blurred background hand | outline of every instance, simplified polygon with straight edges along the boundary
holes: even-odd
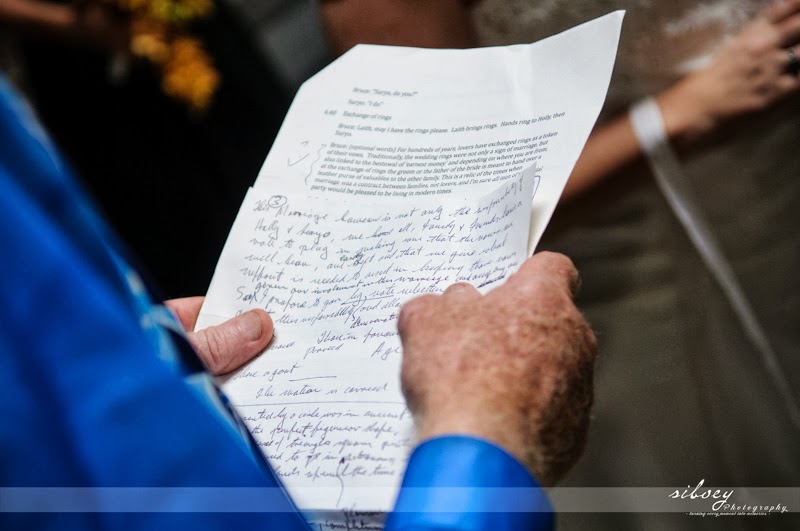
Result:
[[[111,55],[128,51],[129,42],[129,19],[108,0],[81,0],[66,4],[37,0],[4,0],[0,5],[0,22],[15,30],[34,35],[46,39],[55,40],[75,46],[93,49]]]
[[[752,21],[716,53],[710,65],[690,75],[660,95],[659,102],[669,136],[679,142],[691,141],[714,131],[732,119],[766,109],[782,99],[800,91],[800,76],[790,70],[790,48],[796,56],[800,54],[800,0],[788,0],[773,5]]]

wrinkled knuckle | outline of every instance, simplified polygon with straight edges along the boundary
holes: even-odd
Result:
[[[424,313],[426,309],[431,302],[431,296],[421,296],[407,302],[403,305],[398,315],[398,330],[401,335],[409,332],[415,325],[418,320],[420,315]]]
[[[443,296],[450,298],[456,295],[463,297],[475,298],[480,296],[480,293],[475,286],[467,282],[457,282],[447,287],[447,289],[443,292]]]
[[[571,288],[577,284],[579,276],[576,268],[571,258],[563,254],[557,253],[550,253],[547,259],[550,263],[552,270],[557,271],[567,281]]]
[[[564,259],[570,260],[566,256],[560,253],[549,251],[543,251],[537,254],[541,261],[549,265],[556,265],[561,264]]]
[[[554,256],[556,256],[563,270],[569,273],[577,273],[577,270],[571,258],[563,254],[558,253]]]
[[[414,312],[413,306],[407,303],[402,306],[398,315],[397,324],[398,331],[401,335],[407,332],[409,326],[409,322],[411,319]]]
[[[562,268],[574,268],[572,260],[567,256],[561,253],[547,251],[543,254],[545,254],[545,258],[554,264]]]
[[[461,281],[462,282],[457,282],[448,287],[446,291],[453,291],[470,290],[475,289],[473,285],[467,282]]]

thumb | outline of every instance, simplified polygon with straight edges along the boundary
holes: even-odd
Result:
[[[210,372],[214,375],[222,375],[237,369],[252,359],[266,348],[273,336],[273,324],[269,315],[264,310],[251,310],[218,325],[206,328],[197,332],[188,333],[189,339],[197,351],[202,361]]]

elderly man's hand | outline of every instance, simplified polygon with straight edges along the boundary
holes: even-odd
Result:
[[[541,484],[548,486],[559,480],[578,459],[585,444],[593,395],[593,370],[596,348],[595,336],[572,301],[579,276],[570,260],[562,255],[541,252],[530,259],[503,285],[483,296],[469,284],[454,284],[441,295],[427,295],[410,301],[401,310],[398,326],[404,349],[401,379],[404,393],[422,439],[449,434],[463,434],[477,436],[498,444],[523,462],[537,477]]]
[[[191,342],[207,369],[214,375],[222,375],[239,368],[256,356],[266,348],[273,336],[273,324],[269,315],[263,310],[250,310],[217,326],[209,327],[197,332],[193,331],[204,297],[191,297],[165,301],[166,305],[177,315]]]

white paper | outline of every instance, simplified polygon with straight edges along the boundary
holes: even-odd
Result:
[[[439,293],[454,282],[466,281],[485,291],[503,280],[522,263],[541,235],[603,103],[615,55],[623,13],[617,12],[536,44],[473,50],[426,50],[372,46],[357,47],[303,85],[256,182],[247,195],[224,248],[196,328],[219,323],[253,307],[268,310],[275,324],[275,340],[260,357],[227,379],[224,388],[301,509],[319,511],[352,510],[385,512],[391,510],[413,440],[412,424],[399,387],[401,348],[396,332],[396,318],[403,302],[424,293]]]
[[[274,319],[276,340],[262,356],[232,377],[223,387],[300,507],[317,509],[354,508],[385,511],[393,501],[413,439],[412,426],[399,385],[401,346],[396,331],[396,319],[402,303],[424,293],[440,293],[449,285],[463,280],[486,292],[518,268],[526,257],[530,203],[539,176],[529,170],[478,200],[430,199],[361,204],[296,196],[271,195],[251,187],[237,217],[215,273],[197,326],[201,328],[254,308],[265,308]]]
[[[358,45],[301,86],[254,186],[273,191],[324,194],[359,194],[371,198],[485,194],[501,182],[534,163],[541,169],[542,187],[534,201],[530,247],[531,252],[541,236],[605,100],[615,57],[624,12],[618,11],[533,44],[463,50],[442,50]]]

